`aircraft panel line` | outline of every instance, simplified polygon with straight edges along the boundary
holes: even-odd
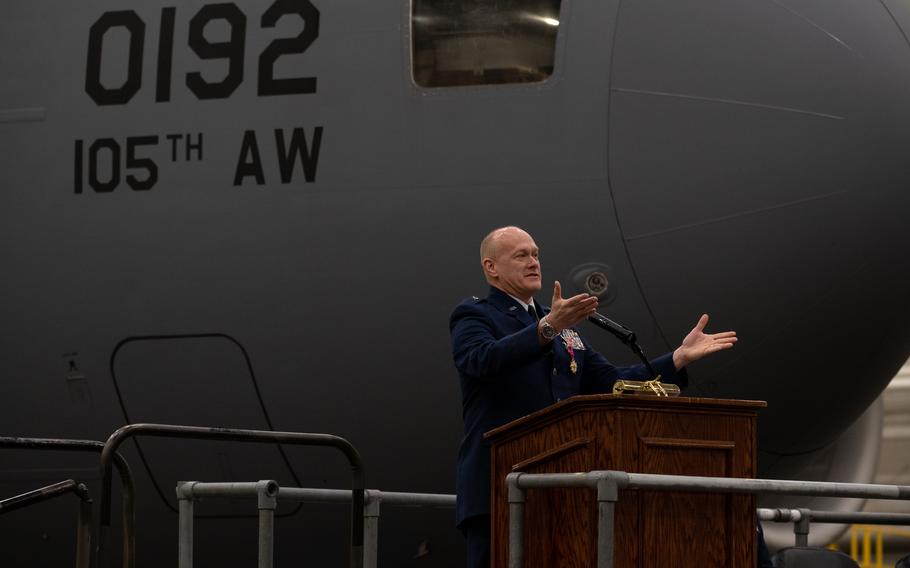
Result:
[[[861,57],[863,56],[842,40],[806,16],[801,13],[777,0],[768,0],[771,2],[803,20],[810,25],[820,31],[845,48]]]
[[[827,199],[848,193],[846,189],[825,194],[808,197],[801,199],[732,214],[687,224],[682,225],[648,233],[626,237],[626,241],[638,240],[694,228],[712,224],[774,210],[783,209],[815,201]]]
[[[745,106],[777,111],[801,114],[834,120],[844,120],[846,117],[802,109],[757,103],[732,99],[727,99],[716,97],[708,97],[678,93],[673,93],[640,89],[633,89],[617,87],[613,87],[612,91],[634,94],[638,94],[669,97],[707,102]]]

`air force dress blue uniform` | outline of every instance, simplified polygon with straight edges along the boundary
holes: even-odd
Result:
[[[614,366],[596,351],[573,330],[567,330],[545,345],[539,345],[536,319],[508,294],[492,286],[486,299],[470,298],[459,304],[451,315],[450,326],[454,362],[460,376],[463,408],[464,434],[457,461],[457,496],[456,521],[459,526],[476,516],[490,515],[490,445],[482,438],[485,432],[574,395],[611,392],[613,383],[620,378],[647,380],[651,378],[642,364],[625,367]],[[672,353],[653,359],[652,365],[663,381],[685,386],[688,379],[685,371],[677,372],[672,360]],[[538,318],[550,311],[535,302]]]

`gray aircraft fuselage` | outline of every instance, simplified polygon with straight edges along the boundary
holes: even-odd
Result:
[[[838,0],[563,1],[551,76],[535,83],[424,88],[412,79],[412,8],[408,2],[253,1],[172,3],[163,1],[13,2],[0,22],[3,80],[0,102],[2,278],[0,282],[0,435],[101,439],[130,421],[335,433],[352,441],[364,458],[369,486],[385,490],[454,493],[454,461],[461,436],[460,395],[446,328],[450,311],[465,296],[486,294],[477,254],[480,239],[492,228],[513,223],[529,230],[540,246],[545,286],[538,299],[548,304],[554,279],[575,294],[593,271],[609,278],[600,311],[634,329],[651,356],[673,349],[702,313],[711,314],[710,330],[737,329],[737,348],[691,366],[689,395],[768,400],[759,422],[761,474],[865,482],[836,450],[909,354],[910,238],[903,225],[910,202],[910,45],[910,5],[893,0],[857,4]],[[155,440],[124,448],[139,483],[139,566],[173,564],[176,547],[175,481],[274,479],[289,486],[346,487],[346,462],[332,451]],[[0,517],[0,559],[4,565],[64,565],[72,560],[74,504],[61,499]],[[383,516],[380,565],[458,566],[463,554],[451,511],[388,511]],[[343,565],[349,520],[345,507],[283,506],[278,524],[279,564]],[[197,507],[197,561],[238,564],[255,560],[255,513],[240,502],[210,502]],[[0,499],[72,476],[98,490],[97,456],[1,450]],[[617,363],[635,360],[618,341],[583,323],[585,337]],[[874,434],[852,439],[875,449]]]

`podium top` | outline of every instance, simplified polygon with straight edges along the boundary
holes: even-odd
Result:
[[[486,432],[483,438],[491,439],[500,437],[507,432],[513,432],[527,425],[556,418],[583,408],[597,407],[605,410],[620,409],[644,409],[666,411],[679,411],[683,410],[707,412],[718,412],[753,413],[768,406],[765,401],[752,400],[687,397],[660,397],[649,395],[608,394],[574,396]]]

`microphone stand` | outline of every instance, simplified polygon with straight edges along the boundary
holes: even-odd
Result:
[[[637,343],[633,334],[630,342],[628,344],[630,348],[641,360],[648,372],[652,380],[659,379],[659,377],[644,354],[641,348]]]
[[[610,333],[631,349],[643,363],[652,380],[658,379],[659,377],[644,354],[643,351],[636,341],[636,334],[631,330],[607,318],[601,314],[595,312],[593,315],[588,317],[588,321]]]

